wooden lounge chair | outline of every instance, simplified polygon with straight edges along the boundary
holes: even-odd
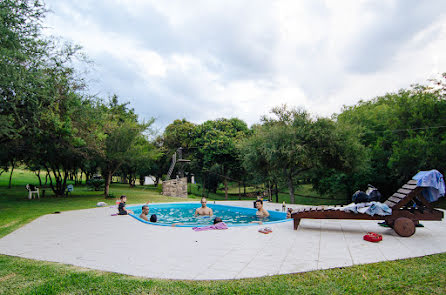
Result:
[[[405,237],[412,236],[415,232],[415,228],[420,220],[441,220],[444,216],[442,211],[434,209],[430,203],[421,194],[423,187],[417,187],[417,180],[410,180],[395,193],[384,202],[392,209],[392,214],[385,216],[376,215],[372,216],[365,213],[356,213],[345,211],[343,206],[328,207],[311,207],[293,211],[291,216],[294,220],[294,229],[297,230],[301,219],[305,218],[314,219],[347,219],[370,220],[385,220],[388,225],[395,230],[398,235]],[[416,197],[419,204],[416,208],[409,206]]]

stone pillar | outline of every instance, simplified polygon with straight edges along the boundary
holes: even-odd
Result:
[[[182,177],[184,178],[173,179],[165,181],[163,181],[163,195],[166,196],[178,197],[187,198],[188,194],[187,189],[187,177]]]

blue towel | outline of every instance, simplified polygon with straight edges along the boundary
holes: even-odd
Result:
[[[445,195],[445,184],[443,176],[439,171],[434,169],[429,171],[421,171],[416,174],[412,179],[417,180],[417,186],[424,187],[422,193],[426,200],[430,202],[435,202],[441,197]]]
[[[378,202],[374,201],[372,202],[364,203],[350,204],[343,208],[344,211],[349,211],[355,213],[365,213],[372,216],[376,214],[382,216],[390,215],[392,214],[392,210],[388,205]]]
[[[387,205],[383,203],[377,202],[373,202],[369,203],[371,204],[369,208],[364,212],[372,216],[376,214],[382,216],[391,215],[392,213],[392,209]]]

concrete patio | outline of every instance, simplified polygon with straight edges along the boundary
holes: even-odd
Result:
[[[346,220],[302,220],[298,230],[294,231],[291,221],[272,225],[273,233],[265,235],[258,232],[259,226],[233,227],[227,230],[195,232],[190,228],[155,226],[142,223],[129,216],[111,216],[117,209],[107,207],[64,212],[42,216],[0,240],[0,254],[16,256],[33,259],[57,262],[95,269],[143,277],[173,279],[203,280],[244,278],[301,272],[407,258],[446,252],[446,221],[423,221],[424,228],[417,228],[416,234],[409,238],[400,237],[391,229],[378,226],[376,221]],[[383,235],[383,241],[376,243],[365,242],[362,237],[371,230]],[[251,207],[252,202],[216,202],[220,204]],[[281,204],[264,204],[269,211],[280,208]]]

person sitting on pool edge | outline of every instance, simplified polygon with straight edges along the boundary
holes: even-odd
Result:
[[[289,219],[291,218],[291,213],[292,215],[293,209],[292,208],[288,208],[287,211],[287,213],[286,218]]]
[[[127,198],[125,195],[121,195],[120,199],[121,201],[118,206],[118,215],[123,215],[134,214],[134,212],[125,208],[126,204]]]
[[[145,220],[146,221],[150,220],[148,219],[149,207],[147,205],[143,205],[142,208],[142,212],[139,217]]]
[[[196,209],[194,215],[195,216],[199,215],[202,216],[211,216],[213,215],[213,211],[211,208],[207,207],[207,201],[205,197],[202,197],[201,200],[201,207]]]
[[[256,215],[258,217],[269,217],[270,214],[269,213],[266,209],[263,208],[263,201],[259,199],[260,200],[256,200],[256,206],[257,210]]]

